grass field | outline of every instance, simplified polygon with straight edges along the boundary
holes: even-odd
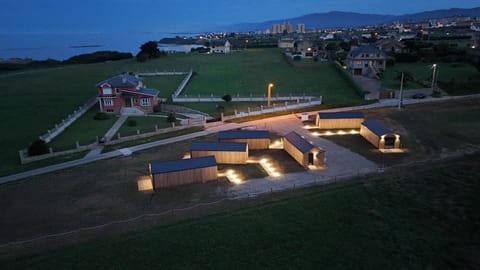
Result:
[[[225,55],[177,54],[141,63],[133,59],[127,60],[85,65],[74,65],[51,69],[28,70],[24,72],[5,74],[0,79],[2,85],[0,113],[4,119],[0,124],[0,131],[2,135],[0,161],[0,176],[27,168],[18,164],[18,150],[23,149],[88,99],[96,94],[95,84],[113,75],[129,71],[137,72],[154,71],[186,71],[193,69],[196,73],[185,90],[188,95],[207,94],[264,94],[268,82],[275,82],[274,95],[294,93],[322,95],[329,104],[351,104],[361,102],[353,87],[347,82],[328,64],[315,67],[295,68],[287,64],[279,49],[263,49],[261,50],[251,50]],[[145,82],[148,87],[159,88],[161,97],[169,97],[184,76],[146,77]],[[63,147],[67,144],[75,143],[75,136],[68,138],[65,134],[56,147]]]
[[[410,170],[397,175],[388,176],[372,181],[328,187],[298,198],[264,204],[256,207],[185,222],[169,226],[162,226],[140,233],[134,233],[105,240],[86,243],[66,248],[28,256],[3,259],[0,263],[3,269],[87,269],[110,268],[133,269],[224,269],[228,268],[257,269],[309,269],[313,268],[330,269],[476,269],[480,266],[478,245],[480,241],[480,210],[479,155],[448,164],[429,164],[429,168]]]
[[[471,94],[480,92],[480,73],[471,65],[460,63],[437,63],[437,69],[438,73],[437,82],[449,82],[453,79],[457,83],[465,84],[466,89],[463,91],[449,91],[453,94]],[[403,71],[411,73],[415,80],[425,81],[427,87],[431,87],[431,81],[433,72],[432,68],[432,64],[420,63],[415,63],[409,64],[403,63],[399,63],[392,67],[388,67],[382,79],[382,83],[383,87],[394,90],[399,90],[400,86],[400,80],[394,78]],[[408,82],[404,87],[404,89],[424,88],[424,86],[414,82]],[[451,89],[443,89],[448,91]]]
[[[155,131],[155,125],[160,129],[165,128],[172,127],[172,124],[168,122],[166,117],[156,117],[152,116],[150,117],[146,117],[130,116],[123,124],[118,131],[122,136],[136,135],[137,130],[140,130],[141,133],[151,132]],[[130,120],[136,121],[136,125],[132,126],[128,124]]]

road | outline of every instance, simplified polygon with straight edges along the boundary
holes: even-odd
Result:
[[[258,129],[267,129],[275,132],[280,135],[284,135],[290,131],[295,130],[301,133],[304,132],[301,128],[300,121],[294,114],[253,121],[240,124],[233,123],[223,124],[213,123],[207,126],[206,130],[198,132],[139,145],[94,156],[88,156],[85,158],[66,162],[7,176],[0,177],[0,184],[27,178],[33,176],[52,172],[81,165],[97,161],[130,154],[139,151],[149,149],[154,147],[212,134],[222,130],[227,130],[236,129],[249,126],[254,126]],[[398,99],[388,99],[375,103],[361,106],[330,109],[324,111],[346,111],[370,109],[375,108],[396,106],[398,103]],[[415,99],[404,99],[403,103],[404,105],[452,100],[470,98],[479,98],[480,94],[474,95],[450,97]],[[317,142],[320,147],[325,147],[326,142]],[[309,114],[319,113],[318,111],[309,112]],[[333,151],[326,149],[331,153]]]

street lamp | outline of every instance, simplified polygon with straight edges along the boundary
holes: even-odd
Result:
[[[271,96],[271,90],[274,86],[274,84],[273,83],[269,83],[268,86],[268,91],[267,102],[267,106],[270,107],[270,106],[271,101],[270,103]]]
[[[435,91],[434,86],[435,86],[436,72],[436,66],[438,65],[434,64],[433,63],[433,68],[432,81],[431,85],[432,91],[433,92]]]

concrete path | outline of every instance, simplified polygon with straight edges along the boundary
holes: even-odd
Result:
[[[87,159],[93,158],[94,157],[100,155],[104,147],[105,146],[99,145],[97,147],[93,149],[88,153],[87,154],[84,158]]]
[[[194,138],[216,133],[223,130],[237,129],[247,126],[243,124],[230,123],[224,125],[211,128],[198,132],[183,135],[162,140],[139,145],[128,148],[121,149],[101,154],[87,158],[80,159],[66,162],[32,170],[20,173],[2,177],[0,177],[0,184],[18,180],[34,176],[48,173],[89,163],[101,160],[108,159],[125,155],[128,155],[135,152],[163,145]]]
[[[103,140],[107,142],[111,140],[112,138],[120,128],[126,120],[129,117],[126,115],[121,115],[117,120],[107,132],[104,136],[103,139]]]

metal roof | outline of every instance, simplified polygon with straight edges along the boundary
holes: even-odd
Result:
[[[372,54],[369,58],[375,58],[375,56],[373,54],[380,54],[380,57],[384,58],[385,57],[385,53],[377,48],[371,45],[362,45],[359,47],[353,48],[349,53],[348,55],[351,57],[357,57],[363,53],[365,53]]]
[[[313,145],[294,131],[293,131],[289,133],[283,137],[288,141],[295,147],[303,153],[305,153],[315,147],[314,145]]]
[[[138,93],[150,96],[158,96],[158,95],[160,91],[155,89],[141,88],[137,90],[136,93]]]
[[[231,130],[227,131],[222,131],[218,132],[218,138],[221,139],[245,139],[266,138],[270,138],[270,135],[268,130]]]
[[[363,119],[364,117],[363,113],[361,112],[352,112],[348,111],[350,112],[318,112],[320,119],[333,119],[352,118],[359,118]]]
[[[361,124],[363,125],[375,134],[379,136],[386,135],[384,134],[393,133],[389,129],[383,126],[383,125],[372,119],[367,119]]]
[[[191,143],[190,150],[195,151],[224,151],[241,152],[245,152],[247,149],[247,144],[245,143],[233,142],[221,142],[201,141],[195,141]]]
[[[138,77],[128,74],[120,74],[98,83],[96,86],[99,87],[104,84],[108,84],[112,87],[129,87],[136,86],[140,83],[139,82],[143,81],[143,78]]]
[[[201,157],[188,159],[174,160],[170,161],[156,162],[150,162],[150,173],[153,174],[173,172],[186,170],[216,166],[217,164],[214,156],[207,156]]]

